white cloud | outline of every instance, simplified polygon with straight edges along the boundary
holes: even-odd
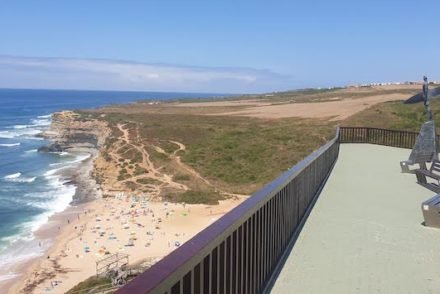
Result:
[[[164,91],[200,92],[217,92],[221,93],[244,92],[259,92],[292,88],[287,77],[270,71],[244,68],[228,68],[200,67],[153,64],[108,60],[92,59],[18,57],[0,56],[0,88],[35,88],[58,89],[90,89],[115,90]]]

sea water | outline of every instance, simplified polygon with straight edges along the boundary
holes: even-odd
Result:
[[[38,152],[38,148],[50,144],[49,141],[36,136],[50,126],[52,113],[61,110],[71,110],[85,108],[93,108],[116,103],[126,103],[144,99],[163,100],[180,98],[199,97],[206,98],[215,96],[211,94],[133,92],[83,91],[53,90],[22,90],[0,89],[0,268],[4,268],[16,263],[42,254],[42,250],[34,239],[33,233],[46,222],[50,216],[67,208],[77,188],[57,174],[58,170],[80,164],[88,156],[70,154],[66,152],[58,153],[48,153]],[[15,273],[0,274],[0,282],[14,277]]]

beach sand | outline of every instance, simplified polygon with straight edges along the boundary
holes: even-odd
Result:
[[[40,230],[35,236],[41,240],[46,240],[52,236],[56,236],[54,243],[42,258],[33,262],[26,264],[25,274],[9,289],[9,293],[18,293],[24,289],[24,293],[64,293],[80,282],[96,274],[96,261],[115,253],[124,253],[129,255],[129,264],[138,264],[144,261],[157,261],[185,242],[224,214],[243,201],[246,197],[230,199],[223,201],[218,205],[211,206],[205,205],[189,205],[161,202],[153,202],[145,198],[122,193],[114,198],[101,198],[89,203],[70,208],[61,214],[54,216],[46,226]],[[133,246],[128,246],[129,239],[133,239]],[[61,221],[65,226],[60,226]]]

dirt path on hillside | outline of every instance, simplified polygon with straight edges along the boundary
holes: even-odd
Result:
[[[144,169],[148,172],[137,175],[133,175],[120,182],[120,184],[131,182],[136,182],[140,179],[150,179],[154,181],[160,182],[160,184],[144,184],[153,191],[151,193],[153,197],[159,196],[163,189],[163,188],[168,187],[175,189],[186,191],[190,189],[186,185],[173,181],[172,176],[169,175],[160,171],[161,167],[155,167],[150,158],[150,154],[147,152],[146,147],[143,143],[137,143],[141,141],[137,129],[136,129],[134,134],[135,140],[131,140],[129,130],[122,124],[117,124],[117,128],[123,133],[119,145],[115,152],[111,152],[114,161],[118,162],[122,155],[117,152],[122,148],[129,146],[141,154],[141,162],[138,163],[139,167]]]
[[[219,189],[213,184],[205,178],[198,172],[189,166],[183,163],[180,156],[176,156],[179,151],[185,151],[187,146],[177,141],[168,140],[172,143],[178,145],[179,149],[178,149],[173,152],[172,156],[180,166],[188,172],[193,176],[201,180],[208,185],[215,188],[215,190],[219,192],[221,194],[230,197],[239,197],[248,196],[250,195],[236,194],[227,192]]]
[[[112,149],[108,153],[112,160],[111,161],[116,163],[117,170],[117,174],[124,175],[123,179],[119,179],[111,185],[112,190],[121,191],[125,191],[129,186],[134,184],[142,186],[147,189],[152,198],[156,198],[160,196],[165,189],[187,191],[191,188],[184,183],[177,182],[173,180],[173,175],[164,172],[164,166],[158,166],[157,162],[153,163],[149,149],[164,155],[181,169],[191,175],[192,178],[197,180],[210,187],[215,191],[227,197],[242,197],[246,195],[230,193],[217,188],[216,186],[187,164],[183,163],[179,152],[186,152],[186,147],[183,143],[173,140],[167,141],[179,147],[168,154],[163,148],[145,140],[141,140],[138,128],[128,128],[126,124],[117,124],[116,127],[122,134],[114,144]],[[136,168],[146,170],[143,172],[137,173],[133,167],[129,168],[130,164],[126,163],[128,159],[126,157],[128,152],[137,152],[139,157],[136,163]],[[123,172],[124,169],[128,171]]]

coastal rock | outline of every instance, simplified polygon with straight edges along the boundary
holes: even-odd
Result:
[[[105,122],[93,119],[81,119],[80,115],[71,111],[64,111],[53,114],[51,127],[40,135],[55,142],[50,145],[40,148],[43,151],[51,152],[74,151],[73,149],[81,149],[82,152],[85,149],[93,149],[92,151],[100,148],[104,143],[110,132]]]
[[[74,184],[77,188],[73,201],[75,203],[92,200],[101,196],[101,189],[99,185],[93,177],[93,163],[99,154],[99,150],[104,144],[111,132],[106,123],[106,122],[95,119],[84,119],[77,113],[70,111],[64,111],[53,114],[51,126],[41,135],[45,138],[49,139],[53,142],[50,145],[39,148],[39,152],[68,152],[74,154],[90,154],[90,157],[83,161],[80,166],[73,169],[66,169],[62,171],[68,180],[67,184]]]
[[[61,145],[57,143],[53,143],[53,144],[46,146],[45,146],[38,148],[38,152],[62,152],[63,150],[63,149]]]

